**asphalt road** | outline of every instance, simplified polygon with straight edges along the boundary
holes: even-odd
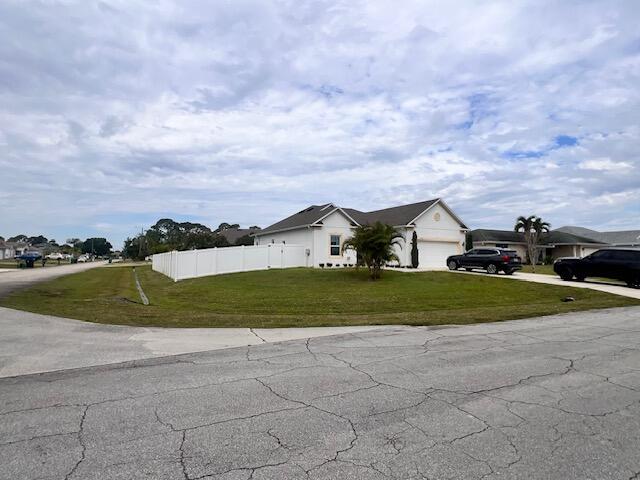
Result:
[[[193,479],[254,480],[273,479],[628,479],[640,477],[640,307],[509,322],[445,328],[408,327],[183,355],[124,364],[0,379],[0,479]]]
[[[0,272],[0,298],[14,291],[25,288],[37,283],[49,280],[73,273],[75,273],[107,264],[103,261],[80,263],[76,264],[42,268],[18,269]]]

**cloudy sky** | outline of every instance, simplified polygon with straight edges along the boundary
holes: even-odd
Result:
[[[1,1],[0,10],[0,236],[43,233],[60,241],[70,236],[107,236],[118,248],[125,237],[165,216],[215,225],[225,222],[265,226],[310,204],[327,202],[368,210],[442,196],[471,227],[511,228],[516,215],[539,214],[556,227],[569,224],[602,229],[640,229],[640,1],[382,1],[135,1]]]

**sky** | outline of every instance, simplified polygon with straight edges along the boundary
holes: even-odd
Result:
[[[329,203],[365,211],[442,197],[471,228],[512,228],[517,215],[539,214],[554,227],[576,225],[603,230],[640,229],[640,1],[387,1],[377,0],[313,1],[104,1],[2,0],[0,10],[0,235],[39,234],[62,241],[69,237],[106,236],[118,248],[125,238],[165,217],[215,226],[222,222],[266,226],[310,205]]]

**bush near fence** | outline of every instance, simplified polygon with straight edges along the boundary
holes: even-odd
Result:
[[[305,246],[301,245],[274,244],[230,247],[183,251],[174,251],[152,255],[152,269],[171,278],[175,281],[192,278],[230,273],[281,268],[303,267],[308,266],[309,258]]]

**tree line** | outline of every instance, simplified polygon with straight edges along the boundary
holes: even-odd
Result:
[[[222,223],[214,230],[203,224],[190,222],[177,222],[172,219],[167,218],[159,220],[146,231],[125,240],[123,251],[125,257],[135,259],[143,259],[150,255],[175,250],[182,250],[199,249],[240,245],[253,245],[255,240],[247,234],[230,243],[224,233],[227,230],[239,229],[239,224]],[[252,226],[248,230],[259,230],[258,226]]]
[[[42,251],[45,255],[50,253],[57,252],[74,255],[85,254],[94,254],[100,256],[109,255],[112,250],[112,246],[106,238],[102,237],[91,237],[84,240],[77,238],[70,238],[60,245],[55,239],[49,239],[42,235],[32,236],[28,236],[24,234],[21,234],[5,239],[0,235],[0,241],[5,241],[11,243],[23,243]]]

